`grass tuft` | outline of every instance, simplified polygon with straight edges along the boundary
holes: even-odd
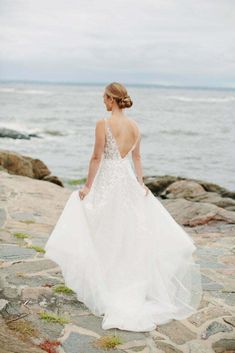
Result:
[[[53,287],[53,291],[57,293],[61,293],[70,294],[74,293],[74,291],[68,287],[62,284],[60,285],[56,285],[58,286]]]
[[[106,350],[115,348],[118,345],[123,343],[119,337],[115,335],[111,335],[113,336],[103,336],[98,339],[94,341],[93,340],[93,345],[94,343],[95,347],[100,348]]]
[[[16,238],[21,239],[27,238],[30,236],[28,234],[20,232],[15,232],[17,233],[13,233],[13,234]]]
[[[38,331],[32,324],[32,323],[26,320],[25,320],[19,319],[21,320],[14,321],[7,323],[7,326],[12,330],[20,334],[23,338],[34,337],[38,336]]]
[[[82,178],[80,179],[72,179],[68,181],[68,184],[73,185],[77,185],[84,184],[86,182],[86,178]]]
[[[56,315],[55,313],[51,312],[47,312],[43,311],[45,312],[40,312],[39,314],[40,318],[48,322],[63,324],[70,322],[65,317]]]
[[[32,245],[28,247],[31,248],[40,253],[45,253],[45,249],[42,248],[42,247],[34,245]]]
[[[20,220],[20,222],[27,224],[31,224],[36,222],[33,220],[29,220],[25,219],[27,220]]]

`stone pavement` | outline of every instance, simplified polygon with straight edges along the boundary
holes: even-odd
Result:
[[[235,352],[235,312],[234,308],[235,298],[235,224],[223,221],[211,222],[193,227],[184,228],[194,239],[198,248],[195,257],[201,265],[204,294],[199,311],[186,320],[180,321],[172,321],[150,332],[130,332],[118,329],[102,330],[101,325],[102,318],[92,315],[84,304],[78,301],[75,294],[62,286],[64,282],[59,268],[55,263],[43,257],[43,248],[56,222],[71,191],[51,183],[22,176],[8,174],[4,171],[0,171],[0,328],[0,353],[52,352],[41,345],[44,341],[49,339],[51,346],[55,340],[58,345],[54,352],[65,353],[83,353],[108,352],[103,348],[96,345],[104,335],[121,339],[109,352],[144,353],[156,352],[177,353],[212,353]],[[169,207],[171,201],[167,200],[165,208]],[[43,316],[44,313],[53,315]]]

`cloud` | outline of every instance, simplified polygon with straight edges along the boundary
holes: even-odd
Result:
[[[2,78],[86,81],[105,81],[113,78],[117,79],[121,77],[124,81],[137,82],[208,85],[221,84],[235,87],[235,2],[231,0],[218,1],[220,0],[148,0],[144,1],[122,0],[112,2],[105,0],[96,1],[64,0],[41,0],[37,2],[29,0],[17,0],[13,2],[6,0],[1,0],[0,11],[0,38],[1,56],[0,65]]]

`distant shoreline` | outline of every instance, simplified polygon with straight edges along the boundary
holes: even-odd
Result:
[[[142,83],[125,83],[126,87],[136,87],[144,88],[142,87],[150,88],[171,89],[180,89],[201,90],[205,90],[226,91],[235,91],[235,87],[223,87],[201,86],[193,86],[181,85],[183,86],[177,85],[164,85],[160,84]],[[93,82],[61,81],[56,81],[28,80],[1,80],[0,78],[0,84],[11,83],[18,84],[16,83],[23,84],[35,84],[39,85],[41,84],[62,85],[70,85],[75,86],[73,85],[82,86],[104,86],[108,84],[108,82]]]

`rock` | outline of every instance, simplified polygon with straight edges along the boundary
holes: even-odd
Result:
[[[180,345],[185,343],[196,338],[198,336],[179,321],[173,320],[170,323],[158,326],[156,330],[162,334],[163,334],[169,337],[171,341],[172,341]]]
[[[160,341],[157,341],[156,344],[156,348],[162,349],[161,350],[165,353],[182,353],[182,351],[172,345],[171,344]]]
[[[214,183],[211,183],[203,180],[191,178],[177,177],[166,175],[162,176],[146,176],[143,178],[145,183],[153,193],[155,196],[159,196],[169,185],[177,181],[185,180],[190,181],[196,182],[196,183],[201,185],[204,190],[208,192],[213,192],[222,196],[222,197],[226,197],[230,198],[235,199],[235,192],[229,190]]]
[[[213,335],[219,332],[229,332],[233,330],[233,328],[232,327],[221,323],[217,321],[212,321],[208,326],[205,331],[202,332],[201,337],[202,339],[206,339],[212,335]]]
[[[215,353],[233,353],[235,350],[235,339],[229,339],[223,338],[218,341],[214,343],[212,343],[212,348],[213,348]]]
[[[0,259],[4,260],[5,261],[12,261],[18,259],[23,259],[32,257],[35,255],[35,251],[32,249],[28,248],[20,247],[14,245],[3,244],[1,247]]]
[[[61,180],[56,176],[50,175],[48,175],[44,177],[43,180],[48,181],[63,187],[64,186]]]
[[[190,317],[188,320],[189,322],[198,327],[200,326],[207,321],[213,319],[221,317],[227,315],[231,315],[227,310],[222,307],[216,306],[218,307],[212,307],[206,308],[199,312],[190,316]]]
[[[182,180],[171,183],[160,195],[163,198],[171,199],[182,198],[196,202],[201,202],[213,204],[217,206],[231,211],[235,211],[235,200],[227,197],[223,197],[215,192],[208,192],[204,189],[202,185],[194,181],[185,180]]]
[[[71,332],[66,340],[62,343],[62,347],[66,353],[76,353],[81,352],[97,353],[98,351],[101,353],[107,352],[107,350],[98,348],[93,345],[93,342],[98,338],[95,338],[91,336],[85,335],[86,334],[83,335],[77,332]],[[120,350],[116,348],[114,349],[109,349],[108,352],[111,353],[123,353],[123,350]]]
[[[214,353],[214,351],[210,348],[208,344],[205,343],[198,340],[194,340],[190,342],[187,345],[189,349],[189,352],[187,353]]]
[[[39,298],[39,297],[43,296],[47,298],[52,296],[53,294],[53,292],[51,288],[45,287],[34,287],[36,288],[31,287],[25,288],[23,288],[21,293],[22,295],[22,299],[24,300],[29,299],[38,300]]]
[[[62,181],[57,177],[52,175],[48,168],[41,160],[32,158],[28,156],[22,155],[16,152],[11,151],[7,150],[0,150],[0,165],[5,169],[11,174],[21,175],[36,179],[42,179],[56,184],[63,187]]]
[[[199,184],[193,181],[183,180],[179,180],[181,181],[176,181],[170,184],[160,195],[161,197],[170,199],[175,198],[183,198],[189,200],[197,196],[205,195],[206,193],[205,189]]]
[[[235,213],[231,211],[228,211],[211,204],[200,202],[194,202],[182,199],[174,199],[172,200],[165,200],[161,201],[177,222],[183,225],[193,227],[210,223],[211,222],[217,222],[219,221],[228,223],[235,224]]]
[[[0,208],[0,227],[1,227],[5,224],[6,218],[6,212],[4,208]]]
[[[40,136],[34,133],[30,133],[20,132],[12,129],[6,128],[0,128],[0,137],[6,137],[14,139],[30,139],[32,137],[36,137],[40,138]]]
[[[9,301],[4,299],[0,299],[0,312],[4,310],[7,306],[9,302]]]
[[[235,316],[231,316],[233,317],[227,317],[222,319],[225,321],[225,322],[233,326],[234,328],[235,326]]]
[[[23,341],[21,337],[14,331],[9,329],[5,323],[3,319],[0,319],[0,341],[1,343],[0,348],[0,352],[3,353],[45,353],[45,351],[41,349],[31,342],[30,343],[27,339]]]

